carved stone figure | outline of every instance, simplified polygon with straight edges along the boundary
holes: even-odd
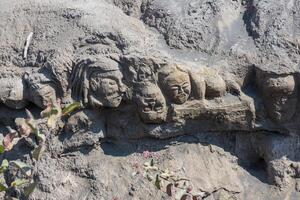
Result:
[[[32,72],[30,75],[24,72],[18,68],[14,68],[14,73],[7,71],[7,74],[0,77],[0,84],[1,88],[0,95],[0,102],[9,107],[15,109],[22,109],[30,102],[34,103],[37,106],[41,108],[45,108],[50,101],[56,102],[56,96],[55,85],[51,79],[47,78],[44,74],[36,72]]]
[[[264,102],[265,107],[269,117],[274,121],[278,123],[289,121],[294,115],[296,111],[297,103],[298,99],[297,96],[298,92],[297,91],[297,87],[295,79],[293,75],[280,75],[282,76],[274,75],[266,75],[264,76],[259,76],[263,79],[258,82],[261,83],[257,86],[262,89],[261,90],[262,95]]]
[[[141,85],[139,90],[135,98],[138,107],[138,111],[141,118],[145,123],[161,123],[165,121],[166,120],[167,112],[166,102],[164,97],[160,89],[157,85],[150,83],[149,84],[145,84]]]
[[[123,95],[126,89],[126,88],[122,81],[123,76],[119,68],[118,63],[110,59],[103,57],[99,57],[97,58],[91,58],[85,59],[79,62],[72,71],[71,80],[71,84],[72,94],[73,98],[82,102],[86,106],[90,106],[95,108],[106,107],[118,107],[122,100]]]
[[[181,104],[185,103],[188,99],[191,93],[191,84],[189,75],[188,71],[185,70],[176,65],[172,67],[166,66],[167,69],[160,73],[159,78],[160,76],[160,82],[164,91],[168,97],[172,102],[177,104]]]
[[[50,102],[55,103],[57,99],[56,95],[55,86],[52,80],[48,78],[43,74],[39,73],[34,73],[36,74],[25,74],[24,78],[28,88],[28,91],[26,91],[27,96],[26,97],[28,100],[32,102],[36,105],[41,108],[46,108],[47,106]]]
[[[157,60],[152,59],[154,58],[148,57],[140,57],[124,56],[120,58],[120,60],[121,64],[124,69],[124,75],[126,79],[128,82],[133,83],[145,83],[147,82],[152,83],[156,83],[157,81],[157,69],[159,65]]]
[[[154,82],[155,80],[155,76],[153,70],[150,66],[140,66],[137,72],[137,81],[140,82]]]
[[[25,98],[24,89],[25,88],[24,83],[21,77],[8,77],[6,78],[0,78],[0,84],[1,88],[0,93],[0,102],[11,108],[15,109],[19,109],[24,108],[27,104],[27,102]]]
[[[208,98],[223,97],[226,92],[226,83],[222,77],[220,76],[216,70],[208,68],[204,68],[203,73],[200,74],[203,75],[205,80],[206,88],[205,96]]]

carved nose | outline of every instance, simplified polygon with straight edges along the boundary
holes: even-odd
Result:
[[[153,109],[154,111],[155,105],[157,103],[153,102],[149,102],[149,105],[152,111]]]
[[[178,88],[178,92],[179,94],[184,92],[182,86],[179,86]]]
[[[119,90],[121,93],[125,93],[127,89],[125,85],[124,86],[123,84],[119,86]]]

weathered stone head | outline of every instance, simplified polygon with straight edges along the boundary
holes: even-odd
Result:
[[[269,117],[276,122],[280,123],[281,122],[285,122],[291,119],[294,115],[296,110],[297,104],[297,87],[296,82],[293,75],[287,75],[273,76],[265,76],[261,83],[260,87],[262,87],[262,93],[265,106]]]
[[[8,77],[4,78],[0,78],[0,84],[1,88],[0,95],[0,102],[11,108],[15,109],[19,109],[23,108],[27,105],[27,101],[25,100],[24,91],[25,86],[21,77]]]
[[[72,72],[71,80],[72,96],[76,99],[81,101],[84,105],[88,105],[95,108],[106,107],[118,107],[121,102],[126,88],[122,81],[123,76],[119,68],[118,63],[110,59],[103,57],[97,58],[91,58],[80,61],[75,67]]]
[[[157,64],[157,60],[150,57],[125,56],[120,58],[120,63],[121,61],[123,68],[124,66],[124,74],[126,74],[126,80],[130,81],[132,83],[156,83],[157,79],[156,72],[159,65]]]
[[[177,66],[172,67],[166,66],[168,69],[164,71],[159,75],[160,79],[160,82],[162,86],[164,91],[168,97],[171,101],[177,104],[181,104],[185,103],[188,99],[190,95],[191,91],[191,85],[190,78],[188,72],[184,70]]]
[[[54,82],[43,74],[39,73],[34,73],[36,74],[25,74],[24,78],[27,84],[28,89],[26,98],[30,101],[32,102],[36,105],[41,108],[46,108],[50,101],[51,102],[56,102],[56,93],[54,85]]]
[[[137,72],[137,82],[154,82],[155,80],[155,76],[152,68],[149,66],[141,65],[143,66],[140,66]]]
[[[164,97],[160,89],[157,85],[149,83],[140,88],[136,96],[135,100],[138,106],[138,111],[140,116],[145,123],[161,123],[165,121],[166,120],[167,112],[166,102]]]

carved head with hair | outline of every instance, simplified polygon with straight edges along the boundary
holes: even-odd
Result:
[[[120,105],[124,93],[126,88],[122,81],[123,76],[119,68],[118,63],[112,60],[105,57],[99,57],[95,58],[89,58],[82,60],[76,65],[72,71],[71,77],[71,81],[72,97],[77,100],[81,101],[85,106],[90,106],[95,108],[106,107],[117,107]]]

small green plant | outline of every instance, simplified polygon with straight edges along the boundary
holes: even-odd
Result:
[[[11,161],[9,162],[8,160],[4,159],[0,167],[0,173],[1,177],[0,186],[0,192],[6,191],[11,188],[16,187],[22,186],[25,184],[30,184],[24,189],[28,192],[25,194],[29,196],[34,190],[34,188],[31,188],[31,190],[28,190],[29,185],[30,186],[35,182],[32,182],[32,172],[31,167],[26,164],[26,163],[19,161]],[[20,170],[23,175],[23,177],[21,178],[14,178],[16,179],[9,184],[11,185],[7,185],[5,182],[3,175],[10,167],[15,167],[19,170]]]
[[[14,145],[14,139],[19,138],[26,138],[32,135],[35,137],[38,143],[34,149],[31,154],[33,159],[37,161],[39,160],[45,147],[46,135],[40,131],[40,125],[45,122],[42,119],[47,118],[47,127],[51,130],[55,129],[59,120],[61,120],[63,116],[68,116],[77,109],[81,108],[81,104],[79,102],[75,102],[66,106],[62,109],[59,101],[55,102],[56,103],[50,102],[44,111],[41,112],[41,119],[36,119],[35,119],[33,115],[29,110],[25,109],[27,117],[25,119],[21,118],[16,119],[17,130],[12,129],[11,127],[6,127],[9,131],[5,136],[0,147],[0,154],[3,154],[4,152],[12,150]],[[24,198],[29,198],[30,195],[34,190],[37,184],[37,183],[33,181],[33,173],[31,167],[25,163],[20,161],[10,161],[4,159],[0,167],[0,176],[11,166],[13,166],[20,170],[25,177],[15,179],[10,185],[6,185],[4,178],[0,179],[0,192],[6,191],[10,189],[10,188],[22,186],[26,184],[28,186],[23,189]]]
[[[192,190],[191,181],[185,178],[180,177],[176,173],[172,172],[167,169],[162,170],[156,162],[155,164],[155,160],[152,158],[151,160],[144,163],[143,166],[144,171],[143,176],[150,182],[159,190],[165,192],[175,200],[191,199],[198,199],[199,195],[197,194],[193,194]]]

